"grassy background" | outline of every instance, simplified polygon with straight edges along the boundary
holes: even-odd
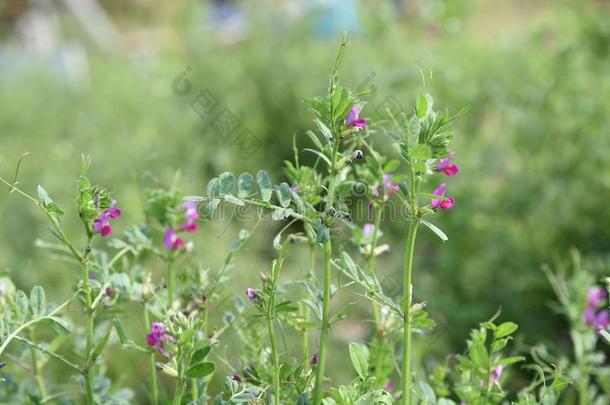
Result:
[[[416,296],[425,297],[442,330],[425,355],[443,357],[449,352],[463,350],[469,328],[503,308],[503,318],[519,322],[522,345],[542,342],[559,351],[565,339],[564,325],[549,309],[550,291],[539,268],[574,246],[599,264],[592,270],[607,275],[606,258],[610,237],[608,201],[610,197],[610,23],[610,13],[606,2],[466,1],[411,2],[404,17],[394,16],[389,2],[358,2],[359,29],[351,34],[352,41],[342,71],[343,82],[355,87],[370,79],[380,88],[363,112],[370,113],[388,96],[409,107],[423,86],[418,67],[425,73],[427,89],[439,105],[455,112],[467,105],[471,111],[458,125],[457,153],[462,172],[451,184],[457,207],[436,220],[451,239],[443,245],[430,234],[422,234],[416,261]],[[66,225],[74,235],[81,229],[72,210],[81,152],[93,156],[92,178],[114,190],[124,214],[116,229],[142,219],[141,186],[157,182],[168,185],[179,170],[181,188],[187,194],[201,194],[208,179],[220,172],[266,169],[280,180],[282,160],[291,158],[293,133],[302,147],[308,143],[303,131],[313,126],[302,100],[322,92],[342,31],[319,33],[320,10],[305,18],[289,17],[286,2],[260,1],[255,6],[242,4],[247,26],[236,39],[209,21],[213,12],[208,3],[185,2],[180,5],[102,2],[121,33],[122,50],[100,51],[69,12],[60,9],[60,41],[82,51],[87,65],[83,76],[70,73],[60,50],[41,53],[24,47],[15,30],[13,14],[4,9],[0,86],[0,173],[10,179],[20,154],[31,151],[18,176],[24,189],[32,191],[41,183],[67,212]],[[25,290],[38,283],[47,286],[52,299],[61,300],[75,282],[76,270],[34,247],[36,238],[51,239],[41,214],[17,196],[0,192],[0,270]],[[206,89],[264,144],[249,159],[243,159],[238,149],[223,139],[190,106],[194,96]],[[235,291],[239,295],[268,265],[272,252],[269,247],[276,224],[264,224],[261,233],[237,261]],[[213,267],[222,260],[222,251],[243,224],[206,224],[195,238],[198,259]],[[365,302],[334,333],[334,354],[346,352],[345,341],[366,336],[369,326]],[[399,275],[405,222],[386,220],[386,239],[393,251],[381,259],[380,272]],[[143,359],[124,354],[111,363],[110,375],[120,375],[136,386],[144,371]],[[186,97],[172,92],[172,80],[187,68],[193,91]],[[306,252],[297,249],[288,264],[291,274],[299,274]],[[344,381],[352,377],[346,365],[332,361],[329,372]],[[142,369],[127,376],[124,366],[136,360]],[[129,329],[141,332],[140,318],[134,315]],[[160,264],[151,260],[150,269],[161,274]]]

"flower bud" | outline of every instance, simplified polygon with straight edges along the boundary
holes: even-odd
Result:
[[[352,155],[352,159],[361,160],[364,156],[363,152],[360,150],[355,150]]]

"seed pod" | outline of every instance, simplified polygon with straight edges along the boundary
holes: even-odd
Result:
[[[352,159],[361,160],[364,156],[363,152],[360,150],[355,150],[352,155]]]

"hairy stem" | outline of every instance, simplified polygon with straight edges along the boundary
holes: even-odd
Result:
[[[404,296],[403,319],[403,344],[402,379],[402,401],[403,405],[409,405],[411,394],[411,342],[412,326],[411,322],[412,290],[412,279],[413,259],[416,236],[419,222],[417,219],[412,219],[409,224],[409,229],[405,247],[405,253],[403,289]]]
[[[37,354],[36,349],[32,346],[30,346],[31,361],[32,369],[34,376],[35,381],[37,385],[41,400],[47,396],[43,381],[38,364]],[[34,327],[30,332],[30,338],[35,342],[34,331]]]
[[[380,307],[374,300],[371,300],[371,304],[376,331],[377,343],[380,349],[376,358],[375,369],[376,385],[380,383],[379,379],[381,375],[381,369],[383,361],[383,347],[384,336],[383,325],[381,324]],[[374,221],[374,228],[370,251],[367,260],[367,270],[371,275],[375,275],[375,249],[376,249],[379,237],[379,230],[382,213],[383,213],[382,206],[376,207]]]
[[[274,401],[274,405],[280,405],[280,376],[279,357],[274,327],[272,318],[267,319],[267,324],[270,342],[272,354],[273,368],[273,385]]]

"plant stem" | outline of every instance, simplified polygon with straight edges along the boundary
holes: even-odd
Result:
[[[324,371],[326,362],[327,344],[329,328],[330,293],[331,277],[331,273],[332,247],[330,241],[324,245],[324,258],[325,264],[323,286],[323,302],[322,316],[323,314],[320,336],[320,344],[318,356],[319,360],[316,371],[315,387],[314,392],[314,404],[317,405],[321,404],[322,387],[324,376]]]
[[[280,405],[280,378],[279,357],[274,327],[272,318],[267,319],[267,324],[270,342],[271,346],[273,366],[273,385],[274,401],[274,405]],[[275,299],[271,298],[272,302]]]
[[[183,393],[184,391],[184,380],[181,378],[177,379],[177,380],[174,398],[173,401],[173,405],[181,405]]]
[[[319,362],[317,366],[314,391],[314,405],[320,405],[322,397],[322,389],[326,360],[327,344],[329,328],[329,321],[332,266],[332,246],[330,238],[324,245],[324,265],[323,288],[323,302],[321,328],[320,333]],[[331,164],[329,180],[329,189],[326,204],[327,210],[333,206],[334,200],[335,177],[336,171],[336,159],[340,142],[339,138],[334,140],[333,151],[331,157]]]
[[[82,270],[82,277],[84,285],[84,292],[87,317],[86,332],[86,356],[88,361],[92,353],[94,332],[94,315],[92,305],[92,288],[89,276],[89,268],[87,263],[89,254],[88,253],[80,258],[79,256]],[[94,376],[92,371],[93,369],[93,364],[90,364],[84,376],[86,390],[87,404],[92,405],[94,404],[93,391],[93,384]],[[89,236],[87,246],[89,246],[91,241],[91,236]]]
[[[412,330],[411,319],[412,291],[412,279],[413,259],[416,236],[419,222],[418,219],[410,219],[408,235],[405,247],[405,253],[403,289],[404,296],[403,319],[403,351],[402,374],[402,401],[403,405],[409,405],[411,393],[411,334]]]
[[[306,371],[310,364],[309,343],[309,337],[308,330],[306,326],[304,326],[302,331],[301,342],[303,357],[303,367]],[[310,279],[309,274],[313,271],[315,263],[315,245],[310,243],[309,253],[308,270],[308,275],[307,279]],[[305,322],[308,322],[310,317],[310,309],[308,305],[300,303],[302,310],[302,315]]]
[[[157,374],[155,360],[155,355],[153,351],[149,355],[149,371],[151,380],[152,402],[153,405],[158,405],[158,391]],[[144,315],[145,323],[147,330],[150,326],[150,319],[146,302],[144,305]]]
[[[371,300],[371,304],[376,330],[377,344],[380,349],[376,358],[375,371],[376,384],[379,385],[380,381],[379,380],[381,373],[381,369],[383,361],[384,345],[383,343],[385,334],[381,322],[380,309],[378,305],[375,301]],[[375,249],[376,249],[379,237],[379,230],[382,213],[383,213],[382,206],[376,207],[374,221],[374,226],[373,235],[371,243],[371,250],[367,259],[367,269],[370,275],[375,275]]]
[[[175,277],[172,264],[173,264],[173,260],[169,257],[167,260],[167,274],[168,282],[167,280],[168,286],[167,292],[168,296],[168,308],[171,309],[173,304],[174,290],[175,281]]]
[[[31,361],[32,365],[32,369],[34,376],[39,392],[41,400],[47,396],[42,377],[39,370],[36,349],[32,346],[30,346]],[[34,332],[34,328],[31,329],[30,336],[31,340],[35,342]]]

